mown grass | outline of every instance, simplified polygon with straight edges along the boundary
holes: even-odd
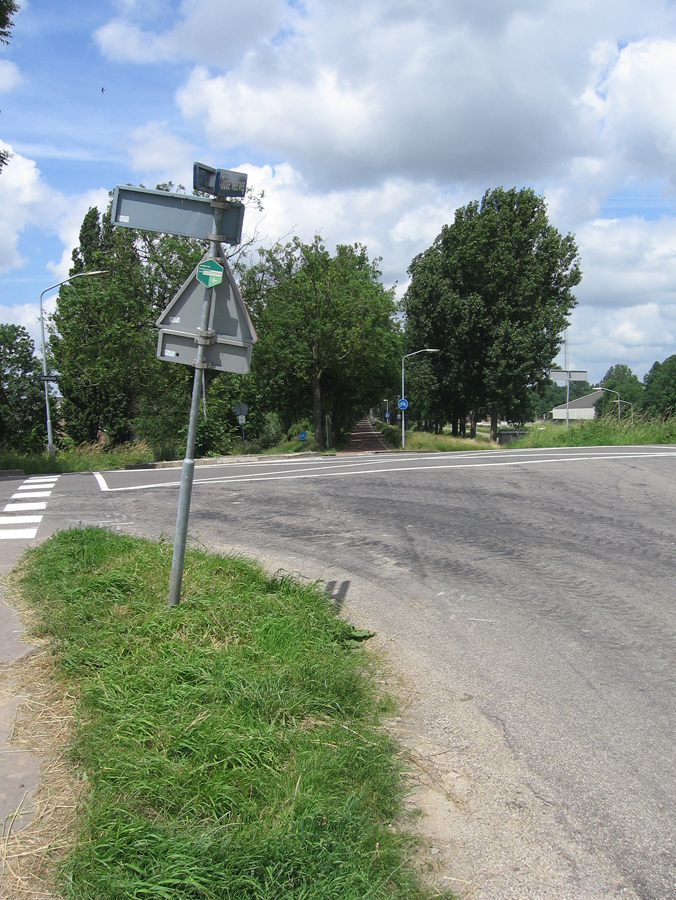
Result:
[[[496,447],[487,435],[477,434],[477,439],[454,437],[449,434],[436,434],[406,429],[406,450],[411,451],[415,450],[431,452],[437,451],[442,452],[450,452],[492,449]],[[386,441],[394,448],[401,448],[401,429],[394,426],[381,423],[376,423]]]
[[[632,426],[630,418],[619,420],[610,416],[571,424],[567,429],[564,423],[550,422],[530,428],[528,434],[509,446],[513,448],[572,446],[591,446],[676,443],[676,417],[662,421],[636,415]]]
[[[62,895],[70,900],[162,900],[192,898],[216,900],[364,900],[369,897],[412,900],[429,896],[416,878],[408,858],[413,840],[397,827],[403,788],[396,748],[376,722],[387,703],[377,692],[368,653],[349,639],[350,626],[334,614],[323,592],[287,578],[270,578],[253,562],[196,551],[187,552],[183,601],[176,609],[165,606],[171,549],[163,544],[89,528],[60,532],[25,555],[17,580],[24,602],[36,611],[41,633],[52,637],[56,662],[65,687],[79,698],[73,757],[91,787],[81,810],[79,835],[57,881]]]
[[[22,469],[27,475],[101,470],[122,468],[126,465],[153,461],[153,453],[145,442],[139,441],[130,444],[118,446],[108,450],[98,444],[86,444],[63,450],[56,450],[54,459],[50,459],[47,452],[39,454],[20,454],[0,449],[0,469]]]

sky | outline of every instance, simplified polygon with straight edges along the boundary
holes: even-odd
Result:
[[[319,232],[328,246],[359,241],[381,262],[384,282],[402,296],[411,259],[429,246],[456,209],[495,187],[531,187],[546,199],[550,221],[559,231],[576,235],[583,275],[568,333],[569,363],[597,382],[612,364],[627,364],[641,379],[654,363],[676,352],[676,2],[670,0],[163,0],[20,0],[10,44],[0,47],[0,146],[14,155],[0,175],[0,321],[24,325],[39,343],[39,294],[67,276],[83,216],[92,205],[104,210],[115,184],[155,184],[169,180],[192,189],[192,162],[247,172],[250,187],[264,194],[262,214],[248,209],[244,229],[265,247],[295,235],[307,241]],[[56,291],[45,295],[45,310],[53,310]]]

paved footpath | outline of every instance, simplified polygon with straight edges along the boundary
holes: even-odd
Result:
[[[11,735],[15,713],[24,698],[12,691],[12,686],[2,675],[2,670],[34,649],[22,640],[23,628],[19,615],[4,602],[4,586],[0,582],[0,832],[3,836],[24,826],[32,819],[34,812],[30,797],[39,784],[39,759],[29,751],[9,746],[8,741]],[[0,576],[6,575],[13,567],[26,547],[35,539],[50,497],[60,475],[0,478]]]
[[[346,453],[382,451],[389,451],[393,448],[388,447],[381,435],[371,424],[368,418],[364,418],[355,425],[346,445],[345,449],[340,452]]]

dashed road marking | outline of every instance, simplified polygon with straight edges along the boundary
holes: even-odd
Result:
[[[35,503],[9,503],[3,508],[3,512],[17,512],[30,511],[45,510],[47,505],[46,502],[37,502]]]
[[[17,492],[11,496],[11,500],[20,500],[28,498],[47,498],[51,496],[51,491],[33,491],[26,493],[21,493]]]
[[[25,515],[25,513],[36,512],[45,510],[47,506],[46,500],[38,500],[38,498],[49,498],[60,475],[54,476],[31,476],[18,487],[15,493],[11,495],[10,500],[4,507],[1,512],[11,515],[0,515],[0,540],[31,540],[36,537],[39,525],[42,520],[43,515]],[[34,527],[15,527],[31,525]]]

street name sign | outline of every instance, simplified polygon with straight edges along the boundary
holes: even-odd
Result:
[[[553,380],[566,382],[571,381],[588,381],[588,373],[587,371],[551,369],[548,376]]]
[[[224,202],[205,198],[129,186],[117,186],[114,191],[111,213],[111,221],[114,226],[171,234],[204,240],[208,239],[234,245],[240,243],[245,206],[237,201]],[[221,213],[219,235],[213,235],[214,212]]]
[[[398,408],[401,410],[405,410],[408,408],[409,404],[408,400],[407,400],[403,398],[398,400]]]
[[[215,259],[207,259],[199,263],[197,267],[197,280],[209,288],[217,285],[221,283],[223,279],[223,269]]]

